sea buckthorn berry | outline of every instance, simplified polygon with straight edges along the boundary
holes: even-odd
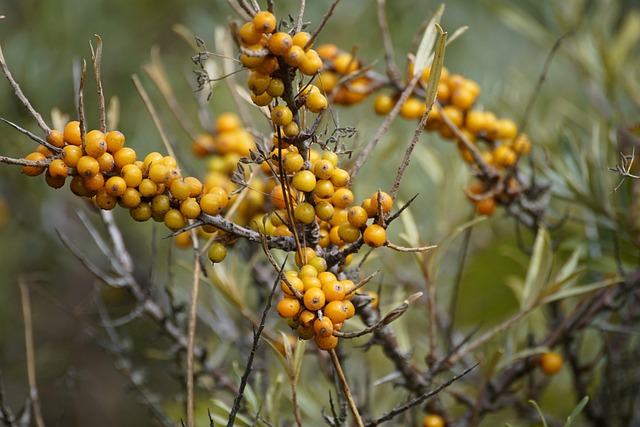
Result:
[[[368,217],[371,218],[375,217],[377,214],[377,209],[373,208],[371,197],[370,199],[366,199],[362,202],[361,206],[364,208],[367,213]]]
[[[314,163],[313,171],[317,178],[321,180],[330,180],[334,167],[333,163],[328,160],[322,159]]]
[[[284,318],[292,318],[297,315],[300,310],[301,306],[300,301],[296,298],[289,298],[285,297],[278,303],[276,308],[280,316]]]
[[[463,87],[460,87],[451,93],[449,101],[456,107],[464,111],[468,110],[472,107],[476,100],[476,95],[471,92]]]
[[[339,226],[344,223],[348,222],[347,216],[347,212],[345,209],[339,208],[336,205],[335,210],[335,212],[333,218],[329,221],[332,226]]]
[[[308,264],[304,264],[300,269],[298,273],[298,277],[303,278],[308,276],[317,277],[318,273],[316,269],[312,265]]]
[[[154,214],[158,215],[162,215],[162,218],[164,218],[164,214],[170,209],[170,199],[166,194],[161,194],[153,197],[150,205],[152,210]]]
[[[323,60],[329,60],[335,58],[340,52],[338,45],[326,43],[328,44],[323,44],[319,46],[315,49]]]
[[[409,97],[401,107],[399,114],[404,118],[410,120],[417,120],[421,118],[425,114],[426,110],[426,104],[422,101],[414,97]]]
[[[36,176],[44,172],[46,168],[43,165],[42,167],[38,166],[22,166],[22,171],[25,175],[30,176]],[[37,152],[33,152],[24,157],[25,160],[43,162],[47,159],[44,154]]]
[[[347,310],[346,312],[344,301],[332,301],[327,303],[323,310],[323,315],[329,317],[333,324],[337,324],[343,322],[347,317]]]
[[[177,162],[175,158],[171,156],[164,156],[161,163],[170,168],[177,168]]]
[[[334,281],[327,283],[323,284],[322,289],[325,295],[327,302],[336,301],[341,301],[345,299],[346,290],[342,282],[338,281]]]
[[[282,128],[284,134],[289,138],[296,137],[299,133],[299,127],[298,125],[294,120],[287,125]]]
[[[177,209],[169,209],[164,216],[164,223],[170,230],[175,231],[185,227],[186,221],[184,217],[181,212]]]
[[[316,315],[315,313],[305,309],[299,314],[299,323],[306,328],[311,327],[313,327],[314,322],[316,319]]]
[[[521,133],[515,138],[511,144],[511,147],[516,154],[521,155],[528,153],[531,147],[531,142],[529,138],[526,134]]]
[[[517,154],[508,144],[502,144],[494,148],[492,155],[493,163],[499,166],[508,167],[513,165],[517,160]]]
[[[335,152],[331,151],[326,151],[322,153],[321,159],[323,160],[327,160],[331,162],[335,168],[337,167],[339,162],[339,158],[337,154]]]
[[[326,70],[321,72],[318,76],[318,85],[321,89],[321,93],[330,93],[335,88],[338,83],[339,79],[336,73]]]
[[[333,226],[329,232],[329,236],[331,243],[335,245],[340,247],[344,245],[345,245],[346,242],[340,237],[339,232],[339,226]]]
[[[219,214],[223,208],[223,198],[218,194],[212,193],[208,193],[203,195],[200,201],[200,206],[202,211],[206,214],[214,216]]]
[[[318,114],[325,110],[328,106],[328,102],[326,98],[323,94],[319,93],[312,93],[307,96],[305,102],[305,106],[311,113]]]
[[[292,39],[293,43],[293,45],[308,49],[312,46],[311,45],[307,46],[306,47],[307,43],[311,40],[311,34],[302,30],[294,35]]]
[[[473,110],[468,112],[467,112],[465,120],[465,128],[472,133],[476,134],[482,131],[485,127],[485,119],[484,112],[479,110]]]
[[[79,175],[74,175],[71,180],[70,185],[70,189],[74,195],[81,197],[88,197],[92,196],[91,192],[84,185],[84,179]]]
[[[345,279],[340,282],[344,288],[345,292],[344,300],[345,299],[350,299],[355,293],[356,284],[351,280],[347,279]]]
[[[249,73],[247,80],[247,86],[255,95],[259,95],[265,92],[269,86],[271,79],[271,77],[267,75],[263,75],[253,71]]]
[[[68,175],[68,168],[62,159],[56,158],[58,159],[53,159],[49,165],[48,170],[48,174],[53,178],[66,178]]]
[[[142,222],[149,220],[151,218],[152,212],[150,205],[146,202],[141,202],[138,206],[134,208],[129,211],[130,215],[135,221]]]
[[[215,242],[210,247],[207,254],[209,259],[212,263],[218,263],[222,262],[226,258],[227,250],[226,246],[219,242]]]
[[[240,129],[242,124],[240,119],[238,115],[230,112],[226,112],[218,115],[215,120],[215,124],[214,125],[216,133],[222,133],[234,131]]]
[[[323,337],[327,337],[332,335],[334,330],[332,320],[328,317],[324,315],[322,319],[316,318],[313,324],[316,336]]]
[[[115,165],[115,162],[111,153],[105,152],[103,155],[97,158],[101,172],[109,172],[114,169]]]
[[[271,118],[274,124],[278,126],[285,126],[292,122],[293,116],[291,110],[286,106],[277,106],[272,109],[271,114]]]
[[[86,154],[91,156],[97,158],[103,155],[107,150],[107,146],[104,133],[98,130],[93,130],[88,132],[85,138],[85,144],[84,149]]]
[[[448,106],[443,107],[442,112],[455,126],[460,127],[463,125],[464,119],[464,115],[461,109],[455,106],[451,105],[446,105]]]
[[[387,213],[391,211],[393,204],[393,200],[390,195],[385,192],[380,191],[373,194],[371,198],[371,208],[374,212],[378,213],[379,201],[382,208],[382,212]]]
[[[61,148],[64,147],[65,143],[63,133],[57,130],[51,130],[51,131],[47,136],[46,138],[47,142],[55,147]]]
[[[114,160],[116,167],[121,168],[127,164],[131,164],[135,163],[136,159],[136,152],[132,148],[124,147],[114,153],[113,154]]]
[[[185,176],[184,181],[188,183],[190,192],[189,191],[189,196],[192,197],[196,197],[200,195],[202,193],[203,189],[203,185],[201,181],[194,177],[186,177]]]
[[[91,177],[87,177],[83,176],[83,184],[86,189],[90,191],[97,191],[103,188],[105,183],[105,179],[103,174],[99,173]]]
[[[354,58],[352,54],[347,52],[343,52],[338,54],[334,59],[333,64],[334,67],[337,72],[343,75],[349,74],[359,69],[360,65],[358,60]]]
[[[329,351],[333,349],[338,345],[339,341],[338,337],[331,335],[323,337],[317,335],[313,338],[316,345],[320,350]]]
[[[445,427],[445,423],[444,419],[440,416],[436,414],[428,414],[423,418],[422,422],[422,426],[425,427]]]
[[[360,236],[360,229],[353,226],[347,222],[345,222],[338,226],[338,234],[341,239],[346,243],[352,243],[358,240]]]
[[[327,267],[327,263],[325,259],[324,258],[320,256],[315,256],[317,257],[313,257],[308,261],[309,265],[313,266],[319,274],[320,273],[326,271]]]
[[[304,304],[307,309],[311,311],[315,311],[319,310],[323,308],[326,300],[324,292],[319,288],[311,288],[304,293],[303,300]]]
[[[105,141],[107,145],[107,151],[113,154],[123,148],[125,143],[125,137],[123,133],[119,131],[111,131],[106,133],[105,137]]]
[[[320,281],[317,277],[307,276],[301,279],[304,285],[304,291],[306,292],[308,289],[313,288],[321,288],[322,286],[321,282]],[[321,259],[323,258],[317,257],[315,257]]]
[[[502,118],[497,120],[495,125],[496,129],[495,139],[500,139],[511,140],[516,137],[518,130],[516,123],[511,119],[506,118]]]
[[[298,66],[301,73],[308,76],[312,76],[316,74],[322,70],[323,65],[322,60],[314,50],[310,50],[305,53],[305,55],[303,59]]]
[[[274,236],[292,236],[293,234],[287,225],[283,224],[274,228],[273,233]]]
[[[267,94],[274,98],[279,97],[283,95],[285,89],[284,84],[281,79],[277,78],[272,78],[269,83],[269,85],[266,90]]]
[[[188,219],[196,219],[201,212],[201,208],[199,204],[195,198],[190,197],[185,200],[181,203],[179,208],[184,217]]]
[[[240,61],[242,65],[249,69],[254,69],[262,64],[265,60],[266,53],[268,52],[260,43],[244,47],[244,52],[240,54]]]
[[[154,163],[149,169],[148,176],[151,180],[157,184],[161,184],[166,183],[170,179],[170,175],[171,169],[163,164],[161,163]]]
[[[363,239],[366,244],[374,248],[382,246],[386,241],[386,230],[381,226],[376,224],[372,224],[367,226],[363,233]]]
[[[320,279],[323,286],[328,283],[330,283],[338,280],[334,273],[326,271],[318,274],[318,278]]]
[[[302,62],[306,59],[306,53],[301,47],[293,45],[289,50],[284,56],[284,59],[287,64],[293,67],[299,67]]]
[[[304,285],[303,280],[296,276],[286,275],[286,279],[288,280],[290,285],[296,290],[302,293],[304,290]],[[291,289],[284,279],[281,282],[281,288],[284,293],[291,296],[295,295],[295,292],[291,290]]]
[[[491,216],[495,211],[496,207],[496,203],[495,199],[491,197],[486,198],[482,199],[475,202],[475,209],[476,213],[480,215]]]
[[[112,195],[107,192],[106,188],[101,188],[97,193],[95,198],[95,202],[98,207],[104,210],[112,210],[116,206],[118,201],[117,197]]]
[[[80,157],[82,157],[83,153],[82,149],[78,146],[72,145],[67,145],[62,149],[61,156],[62,159],[68,167],[75,168]]]
[[[66,177],[52,177],[49,173],[45,173],[45,181],[48,186],[55,189],[61,188],[64,185]]]
[[[300,204],[295,208],[294,212],[294,216],[296,220],[304,224],[311,224],[315,220],[316,216],[314,206],[309,203],[305,202]]]
[[[319,237],[318,244],[319,246],[324,248],[328,247],[331,243],[330,237],[329,234],[329,230],[325,229],[326,228],[321,228],[319,231]]]
[[[170,188],[171,195],[176,199],[181,201],[185,200],[190,197],[191,191],[190,185],[184,180],[180,179],[176,179],[171,183]]]
[[[258,33],[270,33],[274,31],[276,27],[277,22],[275,16],[270,12],[266,11],[262,11],[255,14],[253,18],[253,25],[255,29]]]
[[[330,180],[324,179],[316,181],[315,186],[313,190],[315,196],[321,199],[328,199],[332,197],[335,191],[334,187]]]
[[[63,132],[63,137],[65,141],[69,144],[79,146],[82,144],[80,128],[80,121],[69,121],[65,126]]]
[[[292,179],[291,183],[294,188],[299,191],[304,192],[308,192],[313,191],[317,184],[316,177],[311,171],[307,170],[302,170],[295,173]]]
[[[336,208],[340,208],[342,209],[347,207],[353,204],[354,198],[353,192],[346,188],[340,188],[335,191],[332,197],[331,202]]]
[[[121,196],[126,191],[127,185],[125,181],[122,177],[117,176],[113,176],[108,178],[104,185],[107,193],[113,196],[117,197]]]
[[[355,313],[355,306],[352,302],[347,299],[343,301],[344,305],[344,309],[346,313],[346,319],[349,319],[353,317]],[[345,264],[351,261],[346,260]]]
[[[227,191],[223,188],[219,186],[212,186],[212,187],[208,189],[208,193],[212,194],[216,194],[220,196],[222,207],[222,209],[226,208],[228,204],[229,200],[229,197]]]
[[[366,294],[369,298],[370,299],[369,303],[371,304],[372,308],[376,309],[379,305],[379,296],[377,292],[373,291],[367,291]]]
[[[396,102],[393,97],[387,94],[381,94],[376,97],[373,104],[375,113],[379,115],[386,115],[390,113],[394,106],[395,106]]]
[[[335,213],[335,208],[330,202],[326,201],[318,201],[315,206],[315,211],[317,217],[324,221],[330,221],[333,217]]]
[[[252,92],[250,96],[253,103],[258,106],[263,107],[268,105],[272,102],[273,98],[269,93],[266,92],[259,95],[255,95]]]
[[[252,22],[247,22],[240,27],[239,32],[239,36],[242,43],[246,45],[253,45],[258,43],[262,37],[262,33],[258,32]]]
[[[301,252],[296,252],[296,254],[294,258],[296,264],[299,268],[308,263],[317,256],[315,252],[312,248],[308,247],[304,247]]]
[[[359,206],[351,206],[347,211],[347,220],[353,227],[360,228],[367,224],[368,216],[366,211],[363,207]]]
[[[291,192],[286,196],[283,188],[281,184],[275,186],[272,190],[270,194],[270,198],[272,202],[277,208],[282,209],[286,208],[287,202],[285,201],[285,197],[290,201],[295,199],[295,195]]]
[[[268,42],[268,47],[271,53],[275,55],[283,55],[287,53],[289,49],[293,46],[293,39],[288,33],[284,32],[277,32],[272,34]]]
[[[556,352],[545,352],[540,357],[540,368],[543,373],[547,375],[554,375],[559,372],[563,365],[563,358],[561,354]]]
[[[47,147],[43,145],[38,145],[35,151],[42,154],[47,158],[53,157],[54,153]]]
[[[123,208],[131,209],[137,207],[141,202],[141,195],[137,189],[131,187],[127,187],[123,194],[120,196],[119,203]]]
[[[76,168],[79,174],[83,176],[88,178],[94,176],[100,172],[100,167],[98,161],[94,158],[90,156],[86,155],[80,158],[77,163]]]
[[[294,173],[300,170],[304,163],[304,159],[299,153],[295,152],[289,152],[283,157],[282,161],[282,165],[284,169],[287,173]]]
[[[315,337],[315,331],[312,324],[306,327],[305,326],[300,324],[297,329],[299,339],[305,340],[309,340]]]
[[[148,178],[144,178],[138,186],[138,190],[143,197],[152,197],[156,195],[158,188],[155,182]]]
[[[162,164],[162,163],[164,156],[161,154],[157,152],[152,152],[148,154],[144,158],[142,170],[144,174],[148,174],[149,170],[153,165],[158,164]]]

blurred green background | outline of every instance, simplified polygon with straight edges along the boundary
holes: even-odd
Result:
[[[155,425],[113,366],[113,359],[90,337],[97,326],[94,301],[98,281],[60,244],[56,229],[70,236],[82,251],[102,265],[106,264],[76,215],[77,210],[92,212],[66,189],[51,190],[40,179],[26,177],[15,167],[0,165],[0,367],[10,406],[20,408],[27,394],[23,325],[18,280],[31,282],[39,385],[45,416],[52,425],[137,426]],[[160,98],[141,70],[153,46],[158,46],[177,95],[184,108],[195,115],[193,50],[171,29],[176,24],[186,25],[214,50],[213,30],[234,15],[223,0],[130,1],[120,0],[20,0],[0,4],[0,41],[9,67],[36,109],[48,120],[54,107],[74,118],[73,62],[85,59],[90,62],[89,42],[99,33],[104,43],[102,74],[106,97],[118,97],[121,107],[120,129],[125,133],[129,145],[141,153],[162,149],[158,135],[130,79],[138,73],[155,100]],[[554,39],[563,34],[563,22],[554,22],[552,7],[535,1],[519,2],[519,8],[549,26],[550,38],[537,41],[513,29],[502,12],[512,2],[495,0],[471,1],[447,1],[442,26],[448,32],[467,24],[470,30],[447,49],[445,64],[449,69],[479,82],[482,88],[480,103],[500,116],[520,120]],[[468,263],[463,275],[458,321],[466,328],[505,317],[517,304],[506,282],[525,273],[528,257],[515,249],[513,222],[499,214],[474,230]],[[425,244],[439,242],[470,217],[472,209],[461,190],[471,181],[468,169],[460,160],[454,147],[429,134],[417,150],[399,195],[401,201],[420,193],[411,210]],[[551,67],[530,120],[528,131],[535,143],[552,152],[567,114],[559,109],[578,105],[586,111],[592,107],[574,67],[560,54]],[[384,73],[383,54],[373,1],[344,0],[317,42],[334,42],[347,51],[356,45],[362,59]],[[357,200],[388,187],[416,124],[398,119],[362,171],[353,189]],[[407,53],[415,45],[421,25],[437,8],[438,2],[390,0],[387,13],[399,68],[404,69]],[[160,258],[179,257],[152,223],[134,224],[123,211],[115,213],[134,255],[138,274],[144,278]],[[384,268],[385,281],[383,291],[392,305],[416,287],[418,268],[412,256],[373,258],[368,269]],[[339,112],[341,123],[358,127],[353,149],[367,142],[380,122],[367,102]],[[39,132],[4,80],[0,82],[0,115],[34,132]],[[2,123],[0,154],[18,158],[33,150],[35,143]],[[438,280],[444,296],[454,279],[460,255],[458,241],[442,259]],[[235,109],[226,88],[218,86],[209,105],[213,113]],[[87,82],[86,108],[89,126],[97,127],[97,112],[92,77]],[[308,2],[305,16],[313,29],[331,2]],[[151,368],[165,375],[158,383],[170,395],[178,396],[182,391],[160,364]],[[132,336],[158,345],[152,328],[145,320],[131,331]],[[297,14],[297,1],[276,1],[277,15]],[[105,296],[124,313],[130,308],[127,297],[112,291]],[[183,153],[188,153],[190,140],[174,125],[171,132]],[[165,267],[154,271],[154,285],[164,285],[173,280]],[[619,16],[636,6],[631,2],[609,2],[619,8]],[[566,413],[574,402],[556,402],[560,413]],[[390,229],[401,244],[401,221]],[[169,124],[175,125],[166,110],[160,107]],[[558,391],[566,387],[566,380],[559,379]],[[425,322],[423,314],[411,321]],[[153,256],[152,244],[160,254]]]

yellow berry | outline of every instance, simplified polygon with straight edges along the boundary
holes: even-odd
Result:
[[[376,224],[372,224],[367,226],[363,233],[363,239],[366,244],[372,247],[379,247],[383,245],[386,241],[386,230],[381,226]]]
[[[209,260],[213,263],[220,263],[226,258],[227,250],[225,245],[219,242],[213,243],[208,252],[208,256]]]
[[[556,352],[546,352],[541,355],[540,360],[540,368],[544,374],[549,375],[554,375],[559,372],[563,365],[563,358],[561,354]]]
[[[44,172],[46,168],[43,166],[22,166],[22,171],[25,175],[30,176],[36,176]],[[43,162],[47,159],[44,154],[37,152],[33,152],[24,157],[25,160]]]

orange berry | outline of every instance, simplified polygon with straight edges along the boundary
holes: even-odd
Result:
[[[131,164],[135,163],[136,159],[136,152],[132,148],[124,147],[113,153],[114,160],[116,167],[121,168],[127,164]]]
[[[36,176],[44,172],[46,168],[43,165],[42,167],[38,166],[22,166],[22,171],[25,175],[30,176]],[[44,154],[37,152],[33,152],[24,157],[25,160],[43,162],[47,159]]]
[[[275,55],[283,55],[287,53],[289,49],[293,46],[293,39],[288,33],[284,32],[277,32],[272,34],[268,42],[268,47],[271,53]]]
[[[326,299],[324,292],[319,288],[311,288],[304,293],[303,301],[306,308],[311,311],[316,311],[321,309],[324,307]]]
[[[383,245],[386,241],[386,230],[381,226],[376,224],[372,224],[367,226],[363,233],[363,239],[366,244],[372,247],[379,247]]]
[[[118,176],[113,176],[108,178],[104,185],[108,194],[112,196],[117,197],[123,195],[127,187],[126,181],[122,177]]]
[[[378,211],[379,201],[382,208],[382,213],[387,213],[391,211],[393,204],[393,200],[390,195],[385,192],[380,191],[373,194],[371,198],[371,207],[372,211],[377,213]]]
[[[563,358],[561,354],[556,352],[546,352],[541,355],[540,360],[540,368],[544,374],[549,375],[554,375],[559,372],[563,365]]]
[[[339,237],[346,243],[352,243],[357,241],[360,236],[360,229],[353,226],[349,222],[344,222],[338,226],[337,232]]]
[[[66,124],[63,131],[63,137],[65,141],[69,144],[79,146],[82,144],[80,128],[80,121],[71,121]]]
[[[98,207],[104,210],[112,210],[117,204],[118,198],[112,195],[107,192],[106,188],[101,188],[97,193],[95,198],[95,202]]]
[[[292,39],[294,45],[299,47],[304,48],[311,39],[311,34],[307,32],[303,31],[302,31],[295,34]],[[308,49],[312,46],[307,46],[307,50]]]
[[[241,26],[238,32],[241,42],[245,45],[253,45],[258,43],[262,37],[262,33],[258,32],[252,22],[247,22]]]
[[[323,66],[322,60],[315,51],[312,49],[305,53],[305,55],[302,59],[298,65],[299,69],[301,73],[308,76],[312,76],[321,71]]]
[[[209,260],[213,263],[219,263],[223,261],[226,257],[227,249],[225,245],[219,242],[215,242],[210,248],[208,252],[208,256]]]
[[[340,301],[345,300],[346,290],[342,282],[337,280],[335,281],[329,282],[322,285],[322,291],[324,292],[327,302],[336,301]]]
[[[109,172],[114,169],[115,166],[115,162],[112,154],[106,151],[103,155],[97,158],[100,167],[100,171],[103,172]]]
[[[63,133],[57,130],[51,130],[51,131],[47,136],[46,138],[47,142],[55,147],[61,148],[64,147],[65,143]]]
[[[289,50],[284,56],[285,62],[289,65],[293,67],[299,67],[306,58],[306,53],[301,47],[293,45]]]
[[[396,102],[392,96],[385,94],[380,94],[375,98],[374,103],[374,110],[376,114],[381,115],[386,115],[390,113],[394,106],[395,106]]]
[[[224,202],[223,201],[223,197],[218,194],[212,193],[206,193],[200,200],[200,206],[202,211],[206,214],[214,216],[219,214],[222,211]]]
[[[349,74],[359,69],[360,65],[358,60],[354,58],[352,54],[347,52],[343,52],[338,54],[334,59],[333,64],[334,67],[337,72],[343,75]]]
[[[313,326],[317,336],[322,337],[327,337],[332,335],[334,329],[333,324],[331,320],[328,316],[323,316],[322,320],[318,318],[314,320]]]
[[[496,207],[496,203],[495,199],[491,197],[486,198],[482,199],[475,202],[475,209],[476,213],[480,215],[491,216],[495,211]]]
[[[198,217],[201,212],[201,208],[199,203],[197,202],[195,198],[190,197],[180,203],[179,209],[185,218],[190,219],[194,219]]]
[[[85,139],[85,144],[84,149],[86,154],[91,156],[95,158],[99,158],[101,156],[107,151],[107,146],[104,133],[98,130],[92,130],[86,134]]]
[[[56,158],[51,161],[48,168],[48,175],[54,178],[66,178],[68,175],[68,168],[62,159]]]
[[[76,168],[78,173],[84,177],[89,178],[99,173],[100,171],[100,166],[97,160],[91,156],[85,155],[80,158],[77,163]]]
[[[97,191],[103,188],[105,183],[105,179],[103,173],[98,173],[91,177],[83,177],[83,184],[86,189],[90,191]]]
[[[274,124],[278,126],[285,126],[292,122],[293,116],[291,110],[286,106],[277,106],[272,109],[271,114],[271,118]]]
[[[141,202],[138,206],[130,210],[130,215],[135,221],[142,222],[146,221],[150,219],[152,215],[152,211],[150,205],[146,202]]]
[[[359,228],[363,227],[366,223],[368,219],[368,216],[366,211],[363,207],[359,206],[351,206],[347,211],[347,219],[350,224],[354,227]]]
[[[105,136],[105,141],[107,145],[107,151],[113,154],[123,148],[125,143],[125,136],[119,131],[109,131]]]
[[[123,208],[131,209],[137,207],[141,202],[141,194],[136,189],[131,187],[127,187],[124,192],[120,197],[119,203]]]
[[[291,318],[297,315],[300,310],[301,306],[299,300],[295,298],[290,298],[284,297],[278,304],[276,308],[281,317],[286,318]]]
[[[445,427],[445,422],[443,418],[439,415],[435,414],[428,414],[423,418],[422,422],[422,426],[425,427]]]
[[[331,335],[324,337],[316,335],[314,338],[314,341],[317,347],[322,350],[328,351],[333,349],[337,346],[339,341],[338,337]]]
[[[414,97],[409,97],[401,107],[399,114],[404,118],[410,120],[418,120],[422,118],[426,111],[426,106],[425,102]]]
[[[253,25],[256,32],[261,33],[270,33],[274,31],[276,27],[277,23],[275,16],[270,12],[266,11],[262,11],[255,14],[253,18]]]
[[[343,322],[346,320],[348,313],[344,301],[331,301],[324,306],[323,314],[331,319],[332,323],[335,324]]]
[[[181,212],[177,209],[169,209],[164,215],[163,219],[164,223],[170,230],[175,231],[185,227],[186,221],[184,217]]]

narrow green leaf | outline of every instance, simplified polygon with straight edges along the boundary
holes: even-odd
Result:
[[[543,289],[549,280],[552,264],[552,256],[550,235],[546,227],[540,225],[534,244],[533,253],[526,277],[521,303],[521,310],[529,310],[537,301]]]
[[[434,256],[431,257],[429,270],[433,279],[437,278],[438,267],[442,264],[441,260],[446,256],[450,245],[468,229],[474,227],[479,223],[484,221],[488,218],[485,216],[476,216],[475,218],[457,227],[449,234],[445,240],[438,244],[437,248],[434,251]]]
[[[441,4],[436,12],[427,25],[416,54],[414,69],[414,76],[420,74],[428,66],[430,57],[433,50],[433,46],[438,36],[438,32],[435,25],[439,23],[444,11],[445,5]]]
[[[418,228],[415,219],[416,218],[412,215],[410,207],[403,212],[401,216],[404,228],[404,232],[400,233],[400,237],[403,238],[410,247],[417,247],[421,245],[418,239],[419,235]],[[401,205],[403,203],[398,203]]]
[[[589,396],[585,396],[579,403],[567,419],[567,422],[566,422],[564,427],[572,427],[575,425],[577,418],[587,404],[589,400]]]
[[[529,402],[536,410],[540,416],[541,418],[542,423],[544,427],[548,427],[544,416],[542,412],[537,403],[533,400],[529,400]]]
[[[306,340],[298,340],[296,346],[294,353],[293,362],[293,371],[294,377],[298,377],[302,365],[303,357],[304,356],[307,342]]]
[[[268,339],[261,335],[261,339],[266,342],[276,355],[278,359],[282,365],[286,373],[287,372],[288,372],[287,362],[285,358],[272,341]]]
[[[435,55],[431,66],[431,70],[426,90],[426,101],[427,111],[429,111],[432,107],[437,95],[437,91],[443,65],[446,47],[447,33],[443,31],[439,24],[435,23],[435,27],[437,28],[439,34],[436,42]]]
[[[581,295],[587,293],[600,289],[615,285],[615,284],[620,283],[620,278],[616,277],[586,285],[575,287],[570,287],[551,294],[543,299],[542,303],[546,304],[547,303]]]
[[[615,37],[611,43],[607,45],[608,52],[611,58],[610,63],[615,73],[623,71],[620,69],[631,54],[633,48],[636,47],[640,38],[640,11],[636,10],[629,11],[621,25],[620,30],[616,33]]]

